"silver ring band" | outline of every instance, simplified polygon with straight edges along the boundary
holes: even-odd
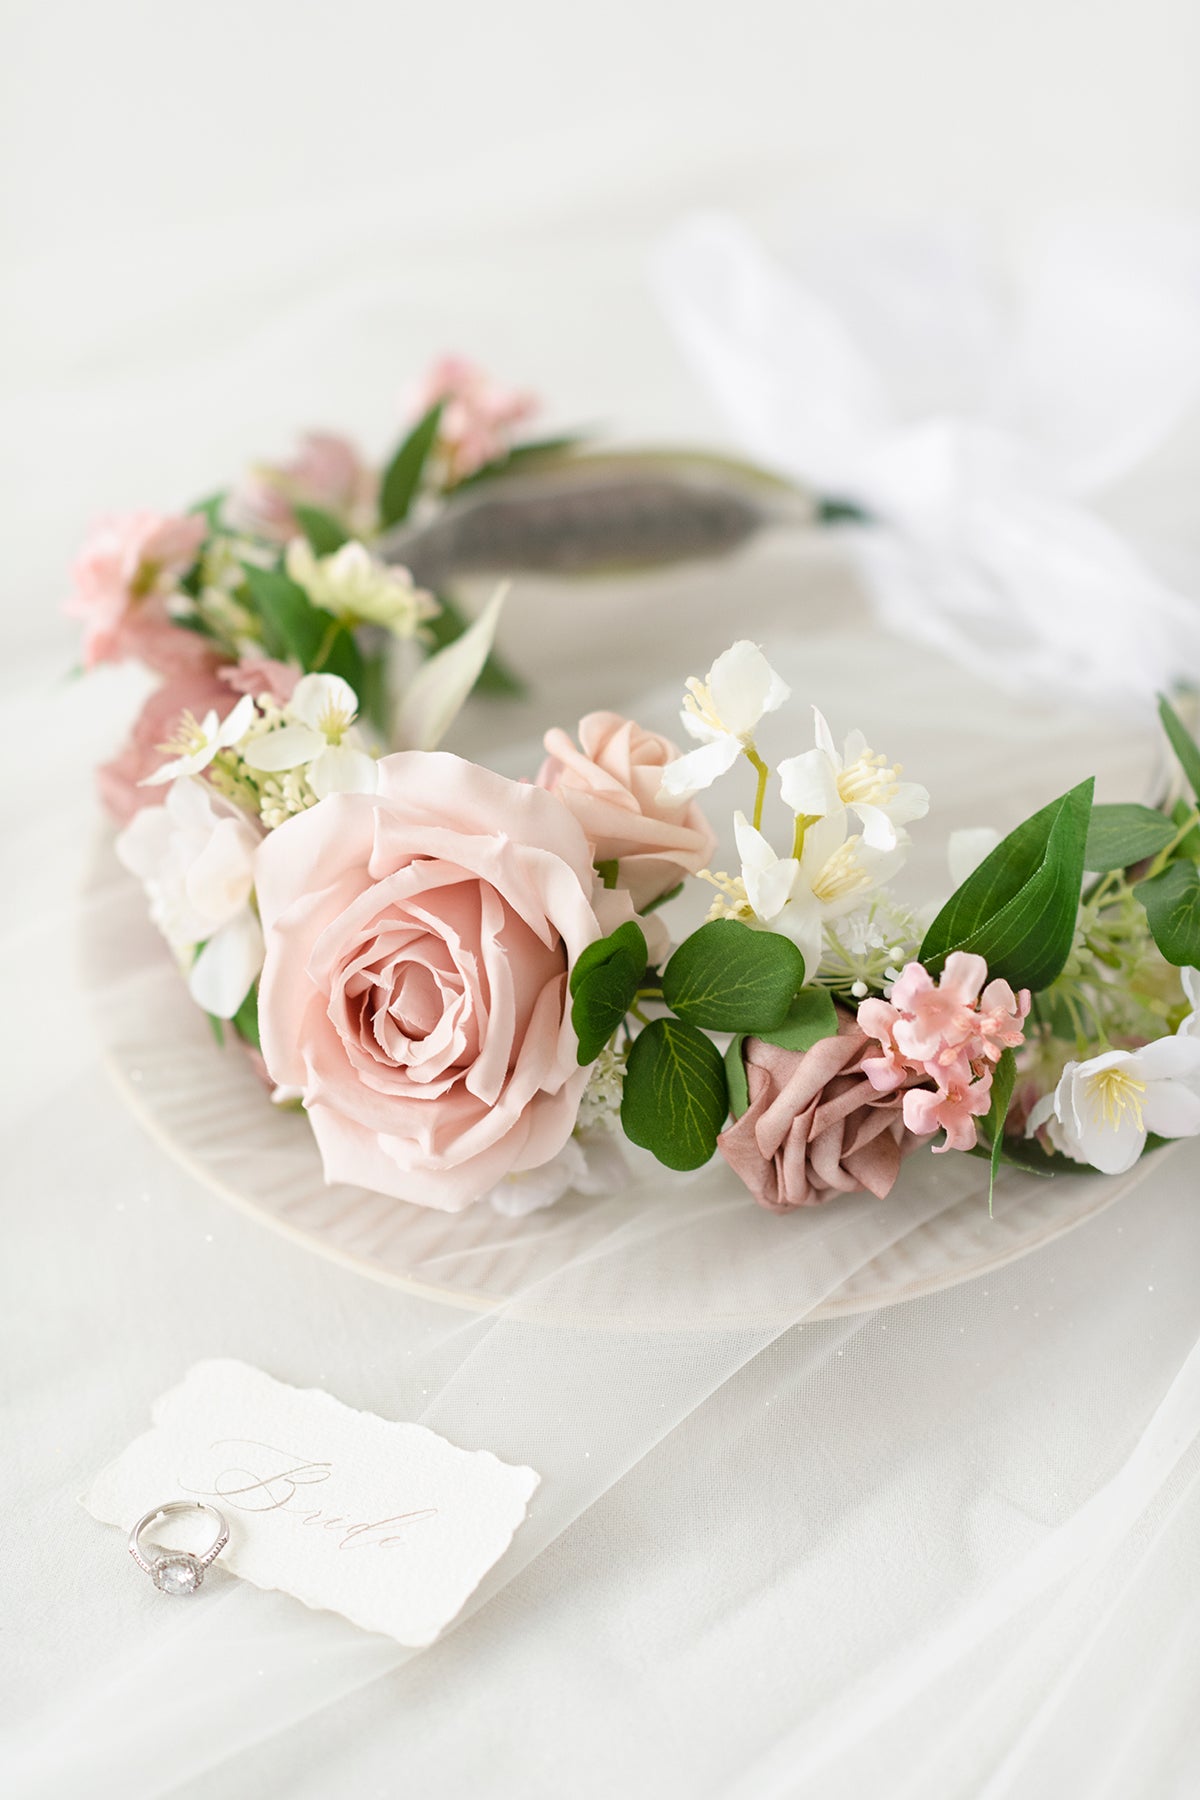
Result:
[[[134,1525],[129,1538],[129,1553],[138,1566],[150,1576],[159,1590],[172,1595],[195,1593],[202,1583],[204,1571],[215,1561],[229,1541],[229,1526],[220,1511],[206,1501],[170,1501],[150,1510]],[[143,1552],[140,1541],[143,1533],[158,1520],[171,1515],[197,1512],[207,1514],[217,1527],[217,1535],[202,1555],[179,1551],[162,1551],[149,1558]]]

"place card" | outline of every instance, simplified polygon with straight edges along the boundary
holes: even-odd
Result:
[[[126,1530],[150,1507],[174,1499],[204,1500],[220,1509],[230,1525],[230,1542],[217,1565],[263,1589],[280,1589],[311,1607],[330,1610],[412,1648],[431,1644],[510,1545],[540,1478],[534,1470],[505,1463],[489,1452],[460,1450],[426,1427],[353,1410],[323,1391],[294,1389],[237,1360],[209,1360],[197,1364],[152,1409],[153,1424],[98,1475],[82,1502],[93,1517]],[[171,1548],[204,1548],[180,1541],[181,1526],[171,1519],[146,1534]]]

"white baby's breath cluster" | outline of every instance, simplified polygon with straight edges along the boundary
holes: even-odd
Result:
[[[618,1048],[614,1041],[605,1047],[592,1067],[580,1104],[576,1127],[577,1131],[589,1132],[599,1129],[616,1130],[618,1126],[627,1058],[627,1048]]]

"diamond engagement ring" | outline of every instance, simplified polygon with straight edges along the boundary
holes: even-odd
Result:
[[[204,1572],[222,1552],[229,1540],[229,1527],[224,1517],[216,1507],[202,1501],[174,1501],[159,1506],[146,1513],[131,1530],[128,1551],[139,1567],[149,1574],[158,1590],[171,1595],[183,1595],[195,1592],[201,1585]],[[181,1551],[163,1551],[148,1559],[140,1545],[142,1534],[157,1521],[172,1514],[203,1512],[217,1525],[217,1535],[205,1551],[198,1555]]]

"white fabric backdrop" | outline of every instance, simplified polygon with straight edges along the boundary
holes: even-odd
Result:
[[[430,350],[459,343],[551,395],[555,421],[616,418],[626,431],[717,429],[655,318],[642,272],[645,249],[683,201],[720,199],[768,222],[782,200],[974,207],[1015,236],[1058,202],[1196,203],[1200,181],[1186,80],[1196,15],[1166,0],[1127,9],[1020,6],[956,39],[952,6],[750,6],[726,39],[671,5],[607,8],[603,23],[532,1],[474,21],[468,50],[453,18],[371,5],[318,9],[18,5],[5,108],[7,210],[22,250],[5,300],[10,522],[3,705],[6,784],[4,1170],[3,1791],[23,1796],[335,1794],[693,1796],[1183,1796],[1200,1776],[1193,1687],[1200,1637],[1200,1226],[1196,1154],[1183,1147],[1133,1196],[1049,1250],[984,1282],[861,1321],[672,1347],[670,1367],[581,1363],[578,1392],[595,1409],[598,1380],[613,1382],[601,1480],[570,1424],[571,1370],[548,1369],[541,1341],[507,1339],[524,1384],[500,1407],[461,1319],[373,1287],[262,1231],[185,1178],[115,1104],[72,984],[79,895],[92,813],[84,771],[112,741],[128,689],[122,676],[64,690],[72,646],[54,616],[63,561],[94,507],[177,502],[307,422],[342,421],[383,445],[403,381]],[[430,1652],[415,1659],[281,1600],[215,1584],[193,1608],[165,1609],[74,1498],[190,1360],[239,1354],[290,1380],[523,1458],[534,1420],[554,1460],[567,1527]],[[679,1422],[659,1443],[652,1413],[668,1380]],[[649,677],[674,670],[657,644]]]

